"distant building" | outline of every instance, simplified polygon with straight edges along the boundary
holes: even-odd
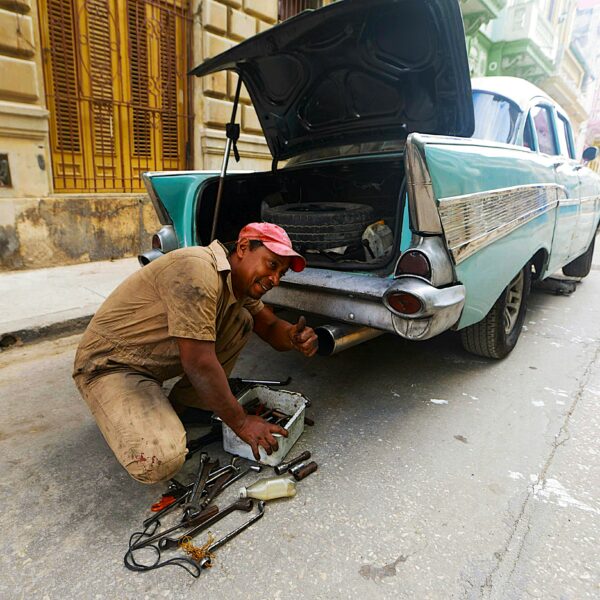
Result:
[[[472,76],[486,75],[491,76],[509,75],[524,78],[539,86],[562,105],[571,118],[576,135],[582,131],[588,118],[588,110],[585,103],[586,84],[594,77],[591,67],[581,51],[571,43],[577,7],[577,0],[461,0]]]
[[[593,145],[600,148],[600,0],[579,0],[574,28],[573,39],[593,69],[594,79],[590,83],[587,93],[589,110],[589,119],[585,135],[585,146]],[[600,159],[596,159],[589,166],[600,173]]]

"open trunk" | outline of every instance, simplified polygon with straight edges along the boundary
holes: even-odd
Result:
[[[399,253],[405,203],[404,168],[403,158],[398,155],[384,159],[380,155],[372,160],[365,158],[343,161],[334,161],[288,167],[274,172],[243,174],[229,174],[226,179],[215,237],[225,243],[235,241],[239,230],[248,222],[265,220],[283,226],[289,234],[296,249],[306,257],[309,266],[338,270],[380,271],[390,272]],[[219,180],[212,179],[205,182],[198,192],[196,219],[196,243],[203,245],[209,243]]]

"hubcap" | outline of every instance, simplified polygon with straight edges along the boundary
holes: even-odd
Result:
[[[504,328],[506,334],[510,334],[513,330],[516,324],[523,298],[524,278],[522,269],[517,276],[513,279],[509,285],[504,313]]]

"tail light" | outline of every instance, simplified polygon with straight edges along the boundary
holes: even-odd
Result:
[[[179,244],[178,239],[173,226],[169,225],[165,225],[156,233],[152,237],[152,249],[167,253],[178,248]]]
[[[402,315],[414,315],[420,312],[423,308],[423,303],[418,297],[410,293],[403,291],[399,292],[394,292],[385,296],[385,303],[394,311]]]
[[[420,276],[428,280],[431,280],[431,265],[429,259],[423,252],[416,250],[409,250],[402,255],[397,265],[395,274],[396,276],[408,274]]]

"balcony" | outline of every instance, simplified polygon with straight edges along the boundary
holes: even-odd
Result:
[[[540,83],[540,86],[566,110],[576,126],[586,120],[589,116],[585,106],[581,88],[586,70],[573,51],[567,48],[565,51],[559,54],[554,74]]]
[[[527,0],[518,2],[506,10],[501,21],[501,31],[495,30],[492,37],[497,38],[499,32],[502,41],[528,40],[538,48],[546,59],[553,62],[556,55],[556,40],[550,23],[543,14],[536,3]]]
[[[466,35],[473,35],[482,26],[486,24],[491,20],[496,19],[508,0],[460,0],[461,9],[465,26]]]

